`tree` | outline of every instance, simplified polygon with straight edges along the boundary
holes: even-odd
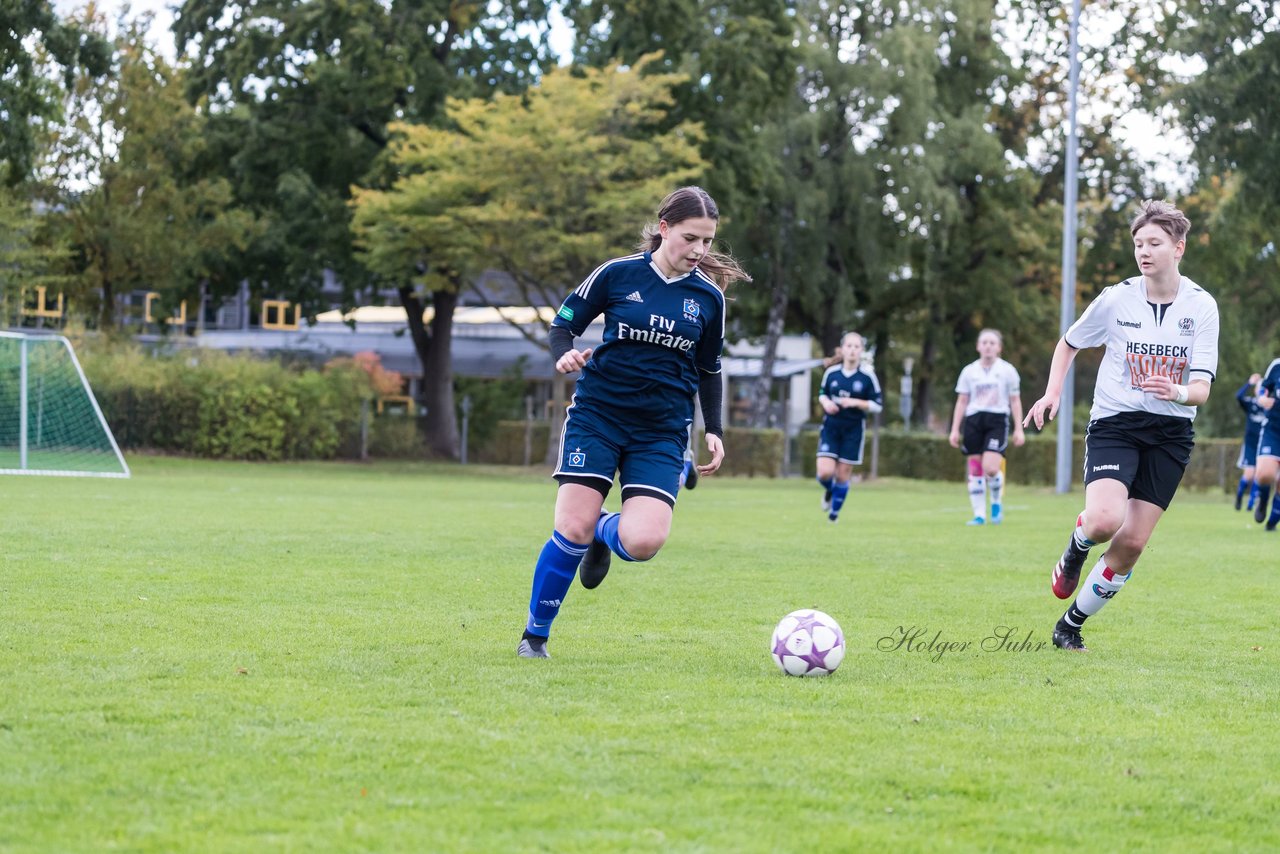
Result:
[[[367,265],[392,279],[426,266],[416,277],[431,287],[442,287],[495,267],[510,273],[531,305],[557,304],[569,287],[610,252],[619,253],[638,231],[637,219],[673,188],[699,177],[705,165],[696,149],[703,132],[691,122],[656,132],[671,106],[671,88],[682,80],[678,75],[646,74],[647,59],[632,68],[553,70],[523,95],[449,101],[447,128],[397,124],[388,164],[398,176],[388,190],[355,190],[356,229]]]
[[[67,285],[66,269],[70,252],[50,216],[37,211],[36,204],[22,188],[0,185],[0,292],[0,316],[5,324],[14,323],[25,295],[36,287],[45,287],[49,293],[61,293]]]
[[[77,71],[95,75],[105,74],[109,66],[110,50],[107,40],[75,23],[59,19],[48,0],[28,2],[5,2],[0,20],[0,116],[5,131],[0,136],[0,183],[14,185],[30,177],[46,122],[58,115],[60,93],[56,77],[69,89]]]
[[[1241,190],[1251,195],[1251,203],[1280,207],[1280,176],[1274,166],[1280,156],[1280,119],[1274,106],[1280,96],[1280,12],[1274,4],[1255,2],[1228,4],[1206,0],[1195,0],[1165,8],[1145,46],[1143,61],[1135,72],[1144,94],[1176,110],[1195,146],[1195,158],[1206,176],[1236,173]],[[1162,70],[1168,59],[1182,60],[1182,66],[1203,65],[1198,74],[1181,76]]]
[[[387,166],[398,176],[388,189],[357,189],[352,202],[364,264],[400,289],[407,307],[421,290],[432,294],[437,317],[466,283],[493,266],[510,273],[532,305],[556,304],[587,271],[610,255],[624,254],[640,220],[669,191],[700,176],[704,165],[697,150],[702,128],[689,122],[655,133],[654,126],[664,123],[677,75],[645,74],[647,59],[633,68],[554,70],[522,95],[500,95],[492,99],[450,99],[447,109],[448,128],[396,124]],[[433,333],[440,347],[448,347],[448,326],[440,324]]]
[[[69,241],[75,252],[73,292],[85,303],[95,302],[100,329],[113,328],[118,295],[139,289],[159,292],[161,305],[174,310],[182,300],[196,300],[201,282],[225,281],[225,270],[257,233],[251,213],[235,206],[227,180],[199,174],[206,150],[204,118],[185,101],[180,74],[146,42],[147,17],[123,23],[115,48],[116,76],[79,75],[73,83],[64,112],[66,121],[55,126],[48,168],[63,187],[83,187],[60,195],[56,217],[66,223]],[[99,18],[84,21],[87,29],[105,31],[105,22]]]
[[[236,200],[250,208],[264,223],[264,232],[245,251],[237,270],[254,290],[294,300],[310,314],[323,304],[321,288],[329,271],[344,286],[346,302],[378,297],[379,281],[355,254],[351,229],[350,188],[357,185],[385,186],[393,176],[375,171],[378,157],[388,145],[390,122],[432,123],[449,93],[481,98],[495,91],[518,91],[528,84],[547,57],[538,40],[545,27],[545,3],[485,2],[473,0],[185,0],[178,13],[174,33],[193,59],[189,98],[208,105],[212,157],[231,182]],[[457,300],[456,288],[421,292],[398,280],[390,283],[404,304],[423,373],[430,445],[441,455],[458,455],[446,328]],[[421,322],[426,301],[436,309],[430,327]]]

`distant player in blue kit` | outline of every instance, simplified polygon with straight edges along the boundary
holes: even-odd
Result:
[[[1024,420],[1040,429],[1056,415],[1066,374],[1080,348],[1105,346],[1084,443],[1085,510],[1077,519],[1067,547],[1051,573],[1051,591],[1061,600],[1074,595],[1090,548],[1108,540],[1110,545],[1089,572],[1076,598],[1054,627],[1052,641],[1058,648],[1086,652],[1081,625],[1121,592],[1183,477],[1194,443],[1192,424],[1198,407],[1207,401],[1217,368],[1219,319],[1216,302],[1207,291],[1178,272],[1191,222],[1170,202],[1145,201],[1131,225],[1135,259],[1141,274],[1104,289],[1060,339],[1053,354],[1044,396],[1033,404]]]
[[[1245,414],[1245,430],[1242,446],[1237,465],[1242,471],[1234,504],[1235,510],[1241,510],[1245,492],[1249,492],[1247,509],[1251,511],[1255,508],[1258,492],[1255,476],[1258,444],[1262,427],[1267,422],[1267,412],[1257,402],[1262,375],[1255,373],[1249,379],[1236,393],[1236,399]]]
[[[596,588],[608,573],[611,553],[628,562],[652,559],[668,538],[685,458],[695,394],[700,398],[710,462],[695,469],[702,476],[712,475],[723,461],[720,361],[725,331],[725,288],[736,281],[751,279],[732,257],[711,250],[720,214],[714,201],[701,187],[685,187],[669,195],[660,206],[657,222],[645,227],[638,253],[604,262],[563,301],[548,338],[557,371],[567,374],[582,370],[561,434],[559,460],[553,475],[558,484],[553,533],[542,549],[534,569],[527,625],[517,651],[521,658],[546,658],[550,629],[577,572],[584,588]],[[602,344],[593,350],[576,350],[572,342],[602,313],[606,324]],[[621,512],[602,511],[616,474],[622,487]]]
[[[1280,494],[1272,502],[1272,496],[1280,467],[1280,407],[1275,406],[1276,397],[1280,392],[1280,359],[1274,359],[1263,375],[1256,403],[1268,416],[1262,427],[1257,448],[1255,478],[1257,486],[1257,501],[1254,507],[1254,520],[1260,523],[1266,521],[1266,531],[1275,532],[1280,521]],[[1269,517],[1266,509],[1271,502],[1271,511]]]
[[[968,525],[985,525],[988,490],[990,494],[991,523],[1002,523],[1003,458],[1010,438],[1010,424],[1012,419],[1014,445],[1020,447],[1025,443],[1025,435],[1021,422],[1023,415],[1020,394],[1020,378],[1016,368],[1000,357],[1002,350],[1002,335],[997,329],[980,330],[976,348],[981,357],[961,370],[955,390],[957,397],[949,440],[950,446],[961,449],[966,458],[969,493],[973,515]]]
[[[836,522],[849,491],[853,466],[862,464],[866,416],[882,411],[883,401],[881,389],[873,372],[862,365],[864,342],[860,333],[848,332],[842,338],[840,348],[841,361],[826,369],[821,382],[818,400],[825,413],[817,453],[817,479],[824,491],[822,508],[832,523]]]

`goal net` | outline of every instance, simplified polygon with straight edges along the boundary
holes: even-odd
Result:
[[[86,379],[69,341],[63,336],[0,332],[0,474],[118,477],[129,477],[129,470]]]

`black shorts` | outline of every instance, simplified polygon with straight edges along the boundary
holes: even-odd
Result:
[[[1189,461],[1194,442],[1194,433],[1190,419],[1145,413],[1129,412],[1091,421],[1087,428],[1085,441],[1084,479],[1086,485],[1099,479],[1116,479],[1126,484],[1130,498],[1145,501],[1165,509],[1169,506]]]
[[[963,418],[961,450],[966,456],[980,455],[986,452],[998,453],[1002,455],[1007,447],[1009,435],[1010,418],[1008,414],[988,412],[977,412]]]

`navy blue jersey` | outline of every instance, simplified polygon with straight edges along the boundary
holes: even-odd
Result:
[[[1280,357],[1271,363],[1263,376],[1261,386],[1268,396],[1275,398],[1280,394]],[[1280,405],[1273,405],[1271,409],[1267,412],[1268,420],[1273,429],[1280,429]]]
[[[1268,417],[1267,411],[1257,404],[1254,387],[1247,382],[1236,392],[1236,398],[1246,416],[1246,423],[1244,441],[1246,445],[1256,446],[1262,425],[1266,424]]]
[[[826,370],[821,381],[820,396],[825,396],[833,401],[837,401],[842,398],[853,398],[872,401],[876,406],[872,409],[877,410],[883,405],[882,393],[874,373],[860,365],[852,373],[846,374],[841,363],[837,363]],[[862,424],[868,413],[859,407],[846,407],[838,410],[836,414],[825,414],[824,423],[828,422],[853,426]]]
[[[694,398],[698,388],[699,372],[719,374],[725,329],[725,303],[723,293],[701,269],[667,280],[647,251],[605,262],[565,299],[552,324],[568,329],[576,338],[603,312],[605,323],[603,343],[595,349],[578,380],[575,399],[578,403],[634,415],[651,424],[667,424],[681,428],[692,420]]]

